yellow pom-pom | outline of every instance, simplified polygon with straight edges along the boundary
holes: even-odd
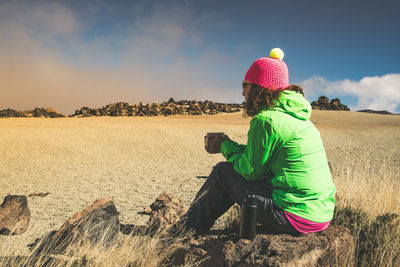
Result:
[[[270,57],[273,58],[280,59],[281,61],[284,57],[284,52],[279,48],[273,48],[270,53]]]

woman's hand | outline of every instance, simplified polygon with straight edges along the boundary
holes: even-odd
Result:
[[[208,153],[213,154],[220,153],[221,146],[223,142],[224,141],[229,139],[230,138],[226,135],[222,136],[214,135],[216,136],[205,136],[205,139],[208,138],[208,147],[206,144],[205,148]]]

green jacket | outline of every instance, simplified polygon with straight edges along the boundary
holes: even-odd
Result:
[[[327,222],[332,220],[335,202],[334,198],[336,189],[333,183],[321,137],[319,132],[309,119],[311,115],[311,107],[301,94],[293,91],[283,91],[279,99],[274,106],[260,111],[250,122],[247,145],[241,145],[231,140],[227,140],[222,143],[221,152],[228,161],[233,163],[234,169],[249,181],[263,181],[272,186],[273,190],[272,196],[275,205],[288,212],[314,222]]]

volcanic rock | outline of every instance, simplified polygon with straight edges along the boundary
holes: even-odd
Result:
[[[22,233],[26,231],[28,227],[30,219],[30,211],[28,207],[28,202],[26,196],[20,195],[22,196],[14,195],[7,195],[4,200],[0,207],[0,234],[7,235],[11,234],[12,235],[17,235]]]
[[[120,227],[118,216],[119,214],[112,200],[110,199],[105,198],[94,201],[94,203],[83,210],[77,213],[63,224],[60,229],[52,232],[38,240],[30,246],[34,249],[35,254],[45,253],[56,254],[65,254],[68,250],[68,248],[78,247],[86,243],[95,244],[99,244],[105,246],[111,245],[119,233]]]
[[[83,107],[75,112],[71,117],[107,116],[157,116],[162,115],[166,116],[175,115],[198,115],[207,114],[212,115],[223,112],[228,113],[239,112],[243,106],[242,104],[230,104],[216,103],[207,100],[203,102],[194,100],[190,101],[186,100],[175,101],[172,97],[167,102],[148,104],[143,105],[141,102],[138,104],[129,104],[124,102],[120,102],[104,106],[101,108],[96,108],[92,109],[87,107]]]
[[[347,266],[352,264],[354,259],[354,240],[348,229],[341,226],[331,226],[326,230],[320,233],[293,236],[285,234],[275,234],[259,231],[254,240],[243,239],[238,236],[237,229],[214,230],[209,233],[192,238],[186,238],[179,244],[177,249],[165,264],[169,266],[184,266],[188,265],[203,266]],[[183,215],[187,210],[181,201],[170,194],[162,193],[150,207],[152,214],[148,224],[161,229],[167,229]]]
[[[187,208],[183,202],[178,198],[168,193],[162,193],[150,206],[151,211],[150,212],[150,217],[148,223],[149,228],[155,231],[159,230],[159,233],[163,233],[172,225],[177,222],[180,217],[186,213]]]
[[[34,110],[26,111],[18,111],[11,109],[5,109],[0,111],[0,117],[35,117],[54,118],[64,117],[66,116],[60,113],[56,110],[51,108],[35,108]]]
[[[363,110],[359,110],[358,112],[370,113],[377,114],[393,115],[397,115],[395,114],[385,110],[382,110],[378,111],[369,109],[365,109]]]
[[[13,109],[2,109],[4,110],[0,110],[0,117],[26,117],[26,116],[23,112],[17,111]]]
[[[236,233],[231,233],[215,232],[208,235],[201,236],[196,240],[190,240],[171,257],[171,265],[221,266],[347,266],[353,263],[354,240],[352,236],[346,228],[339,226],[332,226],[320,233],[295,236],[283,234],[257,234],[254,240],[241,239]]]
[[[28,113],[32,113],[33,118],[34,117],[38,117],[53,118],[65,117],[66,116],[60,113],[56,110],[51,108],[36,108],[32,111],[25,112]]]
[[[30,194],[29,193],[28,197],[45,197],[50,194],[52,193],[48,192],[45,193],[41,192],[34,192]]]
[[[349,109],[346,105],[342,104],[339,98],[332,99],[331,101],[325,96],[320,96],[318,99],[318,101],[314,101],[311,103],[312,109],[323,110],[333,110],[346,111],[350,111],[350,107]]]

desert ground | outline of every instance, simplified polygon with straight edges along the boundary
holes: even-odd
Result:
[[[171,192],[189,205],[196,193],[215,164],[224,160],[222,154],[210,155],[204,149],[203,137],[208,132],[224,132],[239,143],[246,143],[250,119],[242,117],[241,113],[212,115],[156,117],[102,117],[80,118],[8,118],[0,119],[0,201],[8,194],[28,195],[34,192],[51,193],[45,197],[29,197],[28,202],[31,213],[29,229],[23,234],[16,236],[0,236],[0,254],[8,252],[3,249],[11,246],[22,254],[28,254],[27,245],[47,232],[57,229],[76,212],[81,210],[99,198],[108,197],[113,199],[120,214],[121,224],[144,224],[149,217],[138,213],[151,203],[162,192]],[[348,162],[365,157],[373,169],[385,165],[396,169],[400,164],[400,116],[338,111],[313,111],[312,120],[321,133],[328,159],[332,168],[334,179],[336,170]]]

